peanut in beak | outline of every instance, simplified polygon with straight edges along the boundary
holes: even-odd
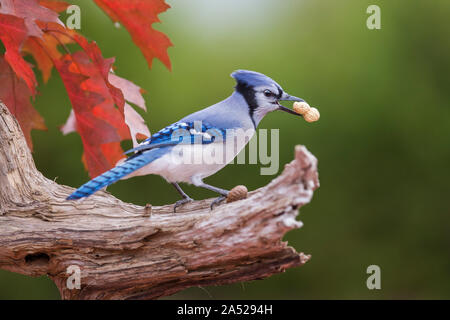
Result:
[[[315,122],[319,120],[320,116],[318,109],[311,107],[305,102],[295,102],[293,105],[293,110],[297,113],[303,115],[305,121],[310,122]]]

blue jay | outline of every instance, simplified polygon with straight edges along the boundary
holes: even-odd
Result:
[[[220,102],[209,107],[189,115],[177,122],[161,130],[126,153],[135,153],[108,171],[86,183],[70,195],[66,200],[74,200],[87,197],[99,190],[121,179],[139,175],[157,174],[173,185],[182,197],[174,206],[174,211],[183,204],[193,201],[181,188],[178,183],[182,182],[208,189],[220,195],[211,205],[211,209],[225,199],[229,191],[203,183],[203,179],[216,173],[233,160],[244,147],[255,132],[259,123],[267,113],[277,110],[284,111],[299,116],[296,112],[281,105],[278,101],[305,101],[283,91],[280,85],[270,78],[260,73],[246,70],[237,70],[231,74],[237,83],[231,96]],[[223,161],[217,161],[213,163],[188,163],[179,159],[184,155],[197,152],[211,145],[225,149],[226,142],[231,140],[236,142]],[[247,132],[246,139],[238,139],[238,134],[233,132]],[[183,135],[174,135],[179,131],[183,131]]]

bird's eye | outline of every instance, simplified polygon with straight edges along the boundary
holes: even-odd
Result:
[[[263,92],[266,97],[270,97],[274,95],[273,94],[270,90],[265,89],[267,90],[263,90],[265,91]]]

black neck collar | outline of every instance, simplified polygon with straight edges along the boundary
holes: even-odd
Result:
[[[258,107],[255,96],[255,92],[254,87],[247,85],[243,83],[238,83],[235,88],[237,92],[241,94],[244,98],[249,108],[249,115],[252,121],[255,128],[256,130],[256,125],[255,121],[253,117],[255,111]]]

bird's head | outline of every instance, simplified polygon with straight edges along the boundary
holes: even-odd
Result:
[[[280,110],[299,116],[296,112],[281,105],[279,101],[304,101],[303,99],[287,94],[278,83],[263,74],[257,72],[245,70],[237,70],[230,75],[236,80],[237,84],[235,88],[236,92],[240,93],[245,99],[249,108],[249,113],[253,120],[257,125],[266,114],[273,111]]]

